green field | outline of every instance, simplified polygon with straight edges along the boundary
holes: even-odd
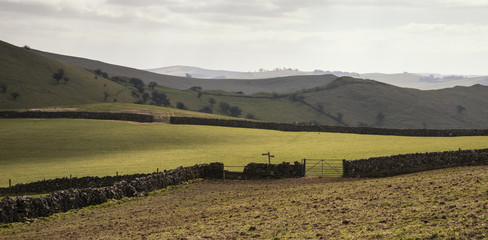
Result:
[[[298,132],[285,132],[265,130],[202,126],[158,124],[144,124],[115,121],[54,119],[50,120],[28,119],[1,119],[0,124],[0,186],[8,186],[8,179],[12,179],[13,184],[58,177],[77,176],[99,176],[121,174],[141,173],[192,165],[199,163],[222,162],[229,166],[243,166],[250,162],[267,162],[260,154],[269,151],[276,156],[272,161],[276,163],[285,161],[290,162],[299,161],[304,158],[327,158],[356,159],[377,156],[418,152],[488,148],[488,137],[466,137],[444,138],[380,136],[328,133]]]

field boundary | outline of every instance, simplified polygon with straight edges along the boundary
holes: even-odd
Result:
[[[479,149],[477,150],[466,150],[450,151],[436,152],[418,153],[398,155],[356,160],[343,160],[343,177],[385,177],[409,173],[445,168],[463,166],[475,166],[488,165],[488,149]]]
[[[154,122],[154,116],[147,114],[130,113],[110,112],[89,112],[67,111],[0,111],[0,118],[39,118],[43,119],[56,118],[86,119],[109,120],[131,121],[136,122]]]
[[[213,119],[194,117],[172,117],[170,119],[170,124],[204,125],[213,126],[248,128],[297,132],[297,131],[306,132],[322,132],[345,133],[357,134],[380,135],[409,136],[442,137],[469,136],[488,136],[488,129],[393,129],[383,128],[361,127],[330,126],[326,125],[301,124],[295,123],[281,123],[245,120],[223,119]]]
[[[222,178],[224,166],[222,163],[212,163],[208,164],[201,164],[188,167],[181,167],[171,170],[152,174],[129,181],[119,181],[110,186],[89,188],[74,188],[54,192],[46,196],[36,198],[24,196],[14,198],[6,197],[0,201],[0,224],[23,221],[35,218],[48,216],[56,213],[65,212],[72,209],[78,209],[84,207],[103,203],[111,199],[120,199],[124,197],[132,197],[145,196],[149,192],[198,178]]]

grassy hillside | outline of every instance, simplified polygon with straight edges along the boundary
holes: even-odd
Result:
[[[0,92],[0,109],[14,109],[77,105],[113,101],[129,103],[138,102],[148,104],[153,103],[150,96],[153,91],[163,92],[170,100],[170,107],[179,107],[196,112],[206,108],[206,112],[229,116],[229,112],[222,111],[219,104],[223,102],[232,107],[238,107],[242,112],[234,116],[276,122],[314,122],[331,125],[367,126],[393,128],[488,128],[488,108],[484,108],[488,103],[488,87],[479,85],[438,90],[423,91],[398,87],[374,81],[344,77],[338,78],[332,75],[286,77],[260,80],[204,79],[183,78],[161,75],[84,59],[45,53],[43,54],[56,57],[90,69],[101,69],[117,79],[118,83],[103,78],[73,65],[38,54],[37,51],[20,48],[1,42],[0,47],[0,65],[5,71],[0,72],[0,87],[6,86],[6,93]],[[137,77],[146,82],[155,81],[159,84],[155,89],[149,89],[147,85],[143,89],[148,97],[144,102],[142,95],[130,82],[130,77]],[[70,81],[61,80],[58,84],[52,75],[62,68]],[[139,106],[126,105],[124,111],[138,111]],[[243,93],[263,91],[249,96]],[[15,100],[12,94],[13,92],[20,94]],[[289,92],[285,94],[276,94],[280,92]],[[187,89],[196,86],[201,88]],[[211,98],[216,103],[210,103]],[[237,92],[232,93],[224,90]]]
[[[231,166],[243,166],[250,162],[265,162],[266,158],[260,154],[269,151],[276,156],[272,162],[299,161],[304,158],[329,158],[352,159],[417,152],[487,148],[488,137],[465,137],[443,138],[382,136],[303,132],[285,132],[266,130],[202,126],[157,124],[145,124],[116,121],[53,119],[49,120],[29,119],[0,119],[0,186],[8,186],[8,179],[12,179],[13,183],[26,182],[55,177],[99,175],[115,175],[116,170],[121,174],[151,172],[160,169],[170,169],[180,166],[190,166],[198,163],[221,162]]]
[[[333,75],[303,76],[282,77],[278,78],[249,80],[229,79],[204,79],[180,77],[158,74],[151,72],[115,65],[93,60],[56,54],[38,51],[38,52],[47,56],[61,60],[84,68],[93,70],[100,69],[112,76],[123,76],[140,78],[146,82],[154,81],[161,85],[171,88],[182,90],[188,89],[194,86],[199,86],[206,90],[222,90],[230,92],[243,92],[247,94],[262,92],[289,93],[304,89],[311,88],[329,83],[337,77]]]
[[[307,239],[487,239],[487,210],[488,166],[438,170],[379,179],[346,179],[312,178],[254,181],[205,181],[158,191],[147,197],[121,200],[56,215],[29,223],[15,223],[0,229],[0,239],[63,239],[67,238],[88,239]]]
[[[370,126],[392,128],[488,128],[488,108],[484,107],[488,105],[488,87],[479,85],[468,87],[458,87],[447,89],[425,91],[401,88],[386,84],[373,81],[342,77],[323,87],[300,93],[304,97],[304,101],[316,107],[320,107],[325,112],[335,115],[341,114],[344,122],[351,126],[360,126],[365,125]],[[378,116],[383,114],[383,118]]]
[[[6,86],[6,91],[0,90],[0,109],[10,109],[29,108],[43,106],[64,106],[72,104],[76,104],[104,102],[105,92],[109,95],[106,100],[112,102],[116,99],[120,102],[133,102],[134,98],[130,94],[130,90],[123,86],[102,78],[95,79],[92,73],[70,64],[46,57],[28,49],[20,48],[0,41],[0,81],[0,86]],[[63,69],[68,80],[62,79],[58,82],[52,77],[59,69]],[[19,95],[15,100],[12,96],[13,92]]]

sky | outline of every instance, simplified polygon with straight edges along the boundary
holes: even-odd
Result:
[[[187,65],[220,70],[255,71],[259,69],[290,68],[311,71],[317,69],[334,71],[398,73],[403,72],[478,75],[488,75],[488,0],[78,0],[0,0],[0,40],[19,46],[27,45],[34,49],[98,60],[114,64],[144,69],[178,65]]]

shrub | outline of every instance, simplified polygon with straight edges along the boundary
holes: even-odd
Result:
[[[155,91],[151,93],[151,98],[153,102],[153,104],[160,106],[162,105],[166,107],[166,106],[170,105],[170,99],[166,97],[167,96],[163,93],[160,93],[156,91]]]
[[[63,79],[65,73],[63,69],[58,69],[58,71],[51,76],[57,81],[57,82],[58,84],[60,80]]]
[[[185,107],[184,103],[180,102],[177,102],[176,107],[176,108],[184,110],[187,110],[186,105]]]
[[[212,114],[213,112],[213,111],[210,107],[206,106],[204,107],[199,110],[199,112]]]
[[[16,100],[18,96],[19,98],[20,94],[16,92],[12,92],[11,94],[11,98],[12,96],[13,100]]]
[[[237,106],[234,106],[230,108],[229,111],[231,116],[235,117],[239,117],[241,114],[242,110]]]
[[[7,89],[8,88],[6,84],[2,83],[1,85],[0,83],[0,89],[2,89],[2,92],[5,93]]]

